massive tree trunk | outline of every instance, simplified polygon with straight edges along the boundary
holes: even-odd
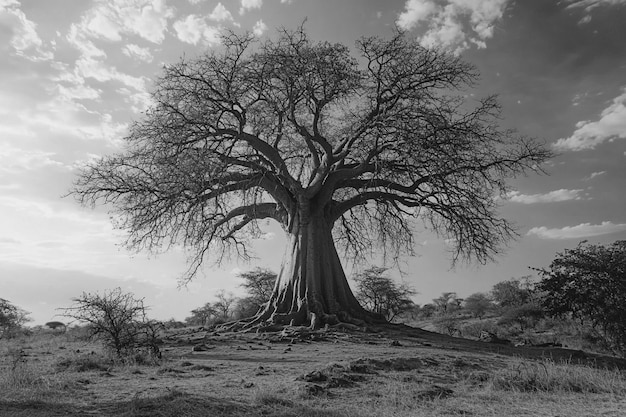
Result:
[[[351,291],[332,237],[332,224],[321,214],[309,216],[302,212],[298,217],[298,222],[288,230],[289,237],[281,268],[270,300],[256,318],[255,323],[268,321],[274,324],[308,325],[314,328],[328,324],[332,325],[340,322],[361,325],[367,322],[381,321],[381,318],[363,309]]]

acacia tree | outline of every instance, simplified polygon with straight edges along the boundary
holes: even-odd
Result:
[[[389,39],[363,38],[356,43],[356,58],[345,45],[311,41],[303,29],[280,31],[276,39],[260,42],[251,35],[224,34],[221,47],[197,58],[167,66],[152,95],[155,105],[129,130],[124,151],[101,159],[82,170],[72,192],[83,205],[110,203],[115,209],[118,226],[129,231],[128,247],[158,250],[176,243],[189,249],[189,268],[181,280],[192,279],[209,253],[218,261],[230,253],[247,258],[250,239],[260,234],[259,219],[273,219],[281,225],[289,239],[275,288],[266,307],[248,325],[264,322],[320,325],[340,321],[363,323],[373,317],[360,306],[348,285],[337,249],[352,260],[382,250],[386,254],[413,254],[413,226],[417,220],[453,243],[452,259],[488,261],[514,233],[511,224],[497,214],[498,198],[507,192],[506,178],[537,168],[551,154],[542,145],[498,126],[499,106],[494,96],[471,103],[465,90],[478,79],[474,66],[439,50],[426,49],[401,32]]]
[[[396,284],[391,278],[384,275],[388,268],[374,266],[356,275],[355,279],[357,286],[356,297],[366,309],[379,315],[389,321],[391,321],[399,315],[412,309],[416,306],[410,297],[416,293],[406,284]]]
[[[241,285],[246,291],[251,301],[260,306],[269,300],[276,282],[277,274],[269,269],[257,267],[253,270],[238,274],[238,278],[245,280]]]
[[[245,280],[240,286],[246,290],[247,296],[239,299],[237,302],[237,317],[242,318],[246,318],[252,316],[265,306],[272,294],[276,282],[277,274],[269,269],[257,267],[253,270],[238,274],[238,278]]]
[[[31,321],[30,317],[28,317],[29,313],[19,307],[14,305],[6,299],[0,298],[0,337],[13,337],[17,331],[27,322]]]

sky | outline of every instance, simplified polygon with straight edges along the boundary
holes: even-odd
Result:
[[[239,273],[258,267],[279,271],[285,239],[276,225],[269,223],[264,238],[253,243],[256,257],[248,263],[229,261],[217,267],[208,259],[201,274],[185,288],[179,288],[177,280],[185,270],[185,254],[179,247],[163,254],[130,253],[121,246],[125,233],[112,227],[106,207],[85,208],[66,196],[80,166],[101,156],[122,151],[128,126],[151,105],[150,92],[164,65],[219,47],[219,34],[225,30],[250,31],[261,39],[274,36],[279,27],[295,28],[304,22],[311,39],[352,45],[362,36],[390,37],[398,26],[425,46],[443,48],[475,65],[482,75],[471,93],[475,98],[498,93],[503,109],[501,125],[545,142],[558,155],[545,166],[548,174],[523,176],[510,181],[515,189],[502,204],[501,215],[517,224],[519,236],[492,264],[451,266],[444,241],[424,230],[416,230],[416,257],[402,259],[400,270],[388,270],[390,276],[415,288],[419,305],[452,290],[462,296],[489,291],[496,282],[535,274],[529,267],[547,267],[556,254],[583,241],[606,245],[626,238],[626,0],[239,0],[0,0],[0,297],[30,312],[34,325],[60,319],[58,308],[68,307],[82,292],[98,292],[119,287],[144,299],[152,318],[184,320],[191,310],[213,300],[220,288],[241,296]],[[356,271],[346,264],[349,276]]]

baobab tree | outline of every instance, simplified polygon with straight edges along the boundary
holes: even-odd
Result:
[[[260,235],[259,220],[272,219],[282,226],[289,241],[269,303],[246,326],[265,322],[316,326],[341,322],[361,323],[381,319],[360,307],[347,282],[339,253],[352,260],[375,253],[413,254],[413,225],[421,223],[452,243],[452,260],[488,261],[514,233],[512,225],[498,214],[498,198],[509,191],[506,179],[531,170],[536,171],[551,154],[542,144],[499,127],[499,106],[494,96],[474,101],[466,91],[476,82],[477,72],[471,64],[439,50],[425,49],[402,32],[388,39],[371,37],[359,40],[353,50],[341,44],[312,41],[303,29],[279,31],[276,38],[261,42],[250,34],[224,34],[220,48],[166,67],[153,92],[154,105],[129,130],[124,151],[98,160],[81,171],[72,192],[83,205],[111,204],[118,227],[128,232],[127,247],[156,250],[182,244],[189,252],[189,268],[181,278],[184,283],[193,278],[207,257],[219,262],[228,254],[248,258],[250,240]]]

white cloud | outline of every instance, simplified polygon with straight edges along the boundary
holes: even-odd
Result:
[[[397,23],[399,27],[405,30],[410,30],[416,25],[428,19],[431,15],[436,13],[439,8],[433,1],[425,0],[407,0],[404,11],[398,16]]]
[[[154,43],[159,44],[163,41],[168,24],[168,20],[174,16],[174,9],[167,6],[165,0],[97,0],[92,8],[84,14],[80,23],[81,28],[91,36],[106,39],[112,41],[120,41],[123,34],[134,34]]]
[[[83,57],[100,58],[106,58],[106,53],[99,48],[97,48],[93,42],[87,38],[87,35],[84,30],[81,26],[76,24],[72,24],[68,33],[66,37],[70,44],[76,48],[80,52]]]
[[[565,3],[569,3],[566,9],[574,9],[576,8],[583,9],[586,14],[578,21],[579,25],[584,25],[588,23],[592,20],[592,13],[594,8],[605,6],[611,6],[626,5],[626,0],[565,0]]]
[[[293,2],[293,0],[281,0],[281,4],[292,4]]]
[[[112,41],[119,41],[123,38],[120,33],[123,29],[119,23],[112,9],[108,7],[99,7],[98,9],[89,11],[88,17],[85,18],[84,27],[92,36],[100,37]]]
[[[231,13],[221,4],[223,3],[218,3],[209,16],[209,19],[220,22],[223,21],[232,21],[233,17]]]
[[[220,28],[208,25],[205,19],[199,16],[193,14],[187,16],[184,20],[180,20],[174,23],[173,27],[176,32],[178,39],[184,42],[196,45],[201,42],[207,45],[212,45],[220,43]]]
[[[560,139],[553,145],[557,150],[564,151],[578,151],[588,149],[593,149],[597,146],[607,141],[611,141],[617,138],[626,139],[626,87],[622,94],[615,98],[610,106],[603,110],[598,121],[581,121],[576,124],[576,129],[570,137]]]
[[[82,57],[76,63],[76,70],[79,75],[86,78],[92,78],[100,82],[117,81],[140,92],[146,91],[146,77],[137,77],[121,72],[115,66],[109,66],[98,60],[90,58]]]
[[[154,104],[152,97],[149,92],[134,92],[126,87],[121,87],[115,91],[123,97],[124,97],[124,101],[130,105],[132,110],[136,113],[140,113],[146,109]]]
[[[0,0],[0,7],[7,8],[5,7],[12,6],[18,6],[20,5],[19,1],[15,0]]]
[[[122,49],[123,53],[126,55],[148,63],[152,62],[153,56],[149,48],[143,48],[135,44],[126,44]]]
[[[581,189],[575,189],[571,190],[567,189],[559,189],[543,194],[534,194],[530,195],[522,194],[517,191],[510,192],[507,196],[510,201],[525,204],[545,203],[566,201],[571,200],[578,200],[582,199],[581,193],[585,190]]]
[[[603,6],[607,6],[626,5],[626,0],[565,0],[566,3],[569,3],[568,8],[574,8],[578,7],[580,8],[584,8],[589,11],[597,7]]]
[[[28,150],[15,147],[7,143],[0,143],[0,172],[11,173],[17,173],[52,166],[64,168],[64,164],[52,158],[56,155],[54,152],[48,152],[40,150]]]
[[[104,61],[107,57],[106,53],[97,47],[89,38],[92,34],[82,25],[72,24],[67,36],[68,40],[81,54],[72,67],[63,63],[54,63],[55,68],[60,72],[56,80],[72,84],[74,89],[89,89],[85,85],[85,79],[93,79],[99,82],[118,82],[131,89],[132,93],[125,94],[125,96],[133,96],[130,100],[135,104],[132,110],[138,113],[146,108],[149,102],[147,90],[147,77],[133,76],[119,70],[114,66],[107,65]],[[149,62],[153,59],[149,49],[140,47],[134,44],[129,44],[124,46],[122,50],[124,54]]]
[[[241,7],[238,14],[242,15],[247,11],[253,9],[258,9],[262,7],[263,0],[241,0]]]
[[[0,26],[9,28],[12,34],[10,44],[15,51],[17,55],[24,57],[33,61],[49,60],[53,58],[53,53],[45,48],[42,40],[37,32],[37,25],[33,21],[29,20],[23,12],[18,8],[13,6],[20,6],[17,2],[5,1],[4,4],[0,4]]]
[[[263,34],[267,29],[267,25],[261,20],[260,20],[256,22],[253,28],[253,33],[258,37],[262,36]]]
[[[486,48],[486,40],[493,36],[493,25],[502,18],[505,8],[510,0],[447,0],[441,5],[431,0],[407,0],[405,4],[405,10],[400,13],[396,22],[401,29],[410,30],[419,26],[424,26],[426,30],[419,38],[420,42],[427,47],[442,47],[458,54],[467,49],[473,44],[480,48]]]
[[[82,84],[78,84],[68,87],[59,84],[55,86],[56,93],[63,99],[68,100],[96,100],[100,98],[101,90],[95,89],[89,86]]]
[[[606,174],[606,171],[597,171],[599,172],[594,172],[589,175],[589,176],[584,179],[586,180],[590,180],[596,177]]]
[[[97,124],[88,125],[77,128],[79,135],[89,140],[103,140],[115,147],[119,147],[123,138],[128,130],[128,124],[115,122],[114,122],[110,114],[103,114],[100,118],[100,122]]]
[[[605,221],[600,224],[595,225],[588,223],[583,223],[576,226],[568,226],[558,229],[560,228],[535,227],[529,230],[528,235],[533,235],[545,239],[577,239],[602,235],[610,234],[618,232],[626,231],[626,224],[615,224],[609,221]]]

